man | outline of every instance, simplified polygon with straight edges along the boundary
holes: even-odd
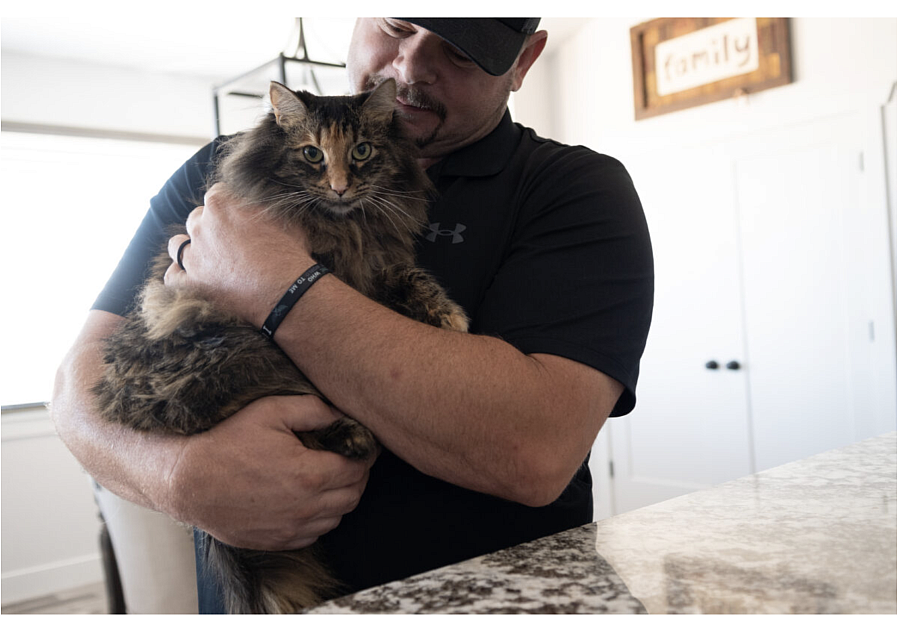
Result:
[[[339,577],[357,590],[505,547],[591,521],[592,503],[587,455],[606,417],[630,412],[652,305],[652,260],[644,215],[627,173],[618,162],[590,151],[549,142],[511,122],[505,105],[545,46],[547,33],[536,30],[537,19],[377,19],[358,20],[347,60],[352,89],[362,92],[389,77],[397,80],[399,110],[439,193],[418,255],[472,318],[471,333],[450,332],[417,323],[381,307],[329,275],[319,279],[290,311],[273,339],[341,412],[310,396],[260,399],[206,433],[188,438],[140,434],[102,423],[93,414],[88,388],[98,377],[100,339],[117,327],[167,222],[187,216],[191,197],[199,198],[215,144],[203,150],[164,186],[59,373],[53,409],[61,437],[100,483],[123,497],[191,523],[234,545],[271,550],[304,547],[320,537]],[[174,260],[187,235],[172,237],[167,286],[195,286],[259,327],[290,283],[314,262],[305,247],[276,226],[250,220],[215,186],[186,222],[191,243],[183,248],[182,267]],[[342,412],[370,427],[385,449],[374,462],[350,462],[334,454],[305,450],[291,433],[328,424]]]

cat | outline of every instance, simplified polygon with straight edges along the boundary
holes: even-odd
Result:
[[[315,259],[361,293],[411,318],[442,328],[466,332],[469,320],[429,273],[415,266],[415,242],[427,219],[428,199],[433,190],[415,156],[415,149],[404,135],[395,106],[396,84],[389,78],[370,92],[344,97],[319,97],[272,81],[269,92],[272,109],[258,125],[225,141],[208,183],[221,183],[248,208],[258,208],[291,228],[303,228]],[[165,287],[162,278],[172,259],[162,250],[124,325],[105,341],[103,376],[94,389],[101,417],[139,430],[172,432],[189,435],[205,431],[254,400],[269,395],[320,394],[273,342],[255,327],[227,314],[192,291]],[[224,591],[228,613],[293,613],[333,597],[343,590],[316,553],[316,546],[297,551],[269,552],[233,548],[200,531],[208,562]],[[378,447],[372,432],[348,416],[319,431],[297,433],[304,445],[359,459],[371,457]]]

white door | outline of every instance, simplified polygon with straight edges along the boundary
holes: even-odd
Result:
[[[751,469],[745,377],[742,372],[724,368],[729,361],[743,362],[743,343],[732,168],[723,146],[705,146],[660,153],[627,162],[645,210],[653,244],[656,279],[654,314],[645,355],[642,362],[635,410],[625,418],[609,420],[604,429],[610,440],[614,473],[612,482],[615,513],[619,513],[748,474]],[[707,363],[716,363],[717,369],[707,369]]]
[[[747,139],[735,163],[744,289],[748,371],[754,451],[758,471],[846,445],[872,435],[867,417],[882,404],[869,379],[876,370],[878,351],[892,334],[887,313],[877,309],[877,286],[889,286],[889,275],[876,248],[885,238],[869,226],[871,205],[864,202],[863,122],[849,113]],[[890,356],[881,361],[890,364]]]
[[[654,318],[639,380],[637,407],[627,418],[610,420],[606,427],[614,470],[612,482],[615,513],[623,512],[895,429],[895,384],[883,376],[896,368],[892,306],[882,292],[890,287],[889,252],[876,206],[863,198],[861,119],[847,114],[714,145],[663,153],[628,163],[646,211],[654,246],[657,282]],[[716,361],[719,369],[705,369],[707,361]]]

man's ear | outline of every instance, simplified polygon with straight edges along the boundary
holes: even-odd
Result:
[[[511,91],[518,91],[521,87],[526,74],[533,64],[541,54],[546,45],[548,35],[547,31],[542,30],[530,35],[529,39],[517,60],[513,70],[513,78]]]

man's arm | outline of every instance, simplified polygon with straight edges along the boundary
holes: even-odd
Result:
[[[353,462],[332,453],[306,450],[293,433],[326,425],[339,416],[316,397],[274,397],[257,401],[209,431],[189,437],[134,431],[98,418],[90,390],[102,372],[102,340],[121,324],[122,317],[102,311],[92,311],[75,343],[58,372],[50,411],[60,436],[86,470],[107,489],[139,505],[167,513],[177,519],[198,526],[228,544],[261,549],[288,549],[306,546],[339,523],[341,516],[355,507],[363,491],[371,462]]]
[[[338,407],[368,426],[386,447],[421,471],[454,484],[532,506],[547,505],[561,494],[588,453],[623,389],[620,384],[598,371],[560,356],[541,354],[526,355],[497,338],[442,330],[407,319],[362,296],[332,276],[316,284],[288,316],[275,336],[276,341]]]
[[[330,276],[318,281],[293,309],[275,335],[276,342],[336,406],[371,428],[384,445],[423,472],[464,487],[534,506],[550,503],[562,492],[580,465],[622,391],[622,385],[598,371],[561,357],[538,354],[527,356],[497,338],[445,331],[417,323],[382,307]],[[249,220],[248,210],[226,206],[231,198],[218,187],[208,192],[206,207],[193,212],[187,224],[192,241],[183,255],[186,272],[174,264],[167,274],[168,285],[197,285],[223,305],[258,326],[297,275],[313,263],[308,251],[298,244],[295,235],[257,217]],[[177,236],[169,243],[173,253],[185,237]]]

